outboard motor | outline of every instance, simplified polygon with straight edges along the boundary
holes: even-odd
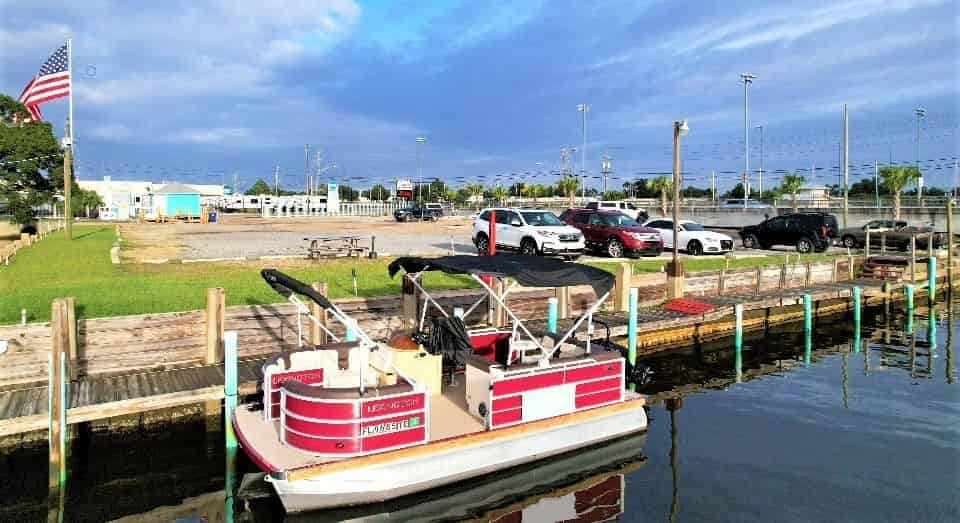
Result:
[[[443,373],[450,373],[450,382],[453,383],[455,373],[465,367],[466,355],[472,353],[473,348],[464,323],[460,317],[432,317],[431,322],[430,334],[424,345],[428,352],[435,355],[439,354],[443,356]]]
[[[606,329],[606,337],[591,340],[591,345],[599,346],[608,351],[618,351],[625,360],[625,380],[627,384],[633,383],[639,386],[643,386],[652,382],[653,374],[653,370],[647,365],[638,362],[636,366],[630,364],[628,357],[628,348],[610,340],[611,332],[609,325],[601,320],[594,319],[594,322],[602,326]]]

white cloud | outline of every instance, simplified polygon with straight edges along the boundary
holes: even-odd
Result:
[[[134,134],[129,127],[123,124],[116,123],[112,124],[100,125],[95,127],[91,130],[91,134],[97,138],[110,141],[123,140],[134,136]]]

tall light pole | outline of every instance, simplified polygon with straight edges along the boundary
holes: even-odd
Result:
[[[416,148],[417,152],[418,185],[417,196],[418,194],[418,201],[423,202],[422,193],[422,184],[423,180],[422,173],[422,149],[427,141],[426,137],[420,136],[415,139],[417,144]]]
[[[920,169],[920,134],[921,120],[925,118],[926,114],[926,110],[923,108],[917,108],[915,112],[916,116],[916,166],[919,173]],[[917,181],[917,198],[918,204],[922,202],[923,177],[921,173]]]
[[[683,269],[679,259],[679,222],[680,216],[679,202],[681,178],[680,145],[680,137],[686,135],[689,130],[686,120],[674,121],[673,132],[673,143],[674,147],[673,158],[673,248],[672,262],[668,265],[668,275],[669,281],[668,288],[669,298],[678,298],[683,296]]]
[[[763,124],[756,127],[758,127],[760,135],[760,158],[759,181],[759,199],[762,200],[763,196],[763,184],[764,162],[764,143]]]
[[[749,197],[748,180],[749,172],[749,130],[748,107],[748,87],[757,76],[750,73],[742,73],[740,76],[744,84],[744,130],[745,152],[744,156],[745,164],[743,179],[744,197],[744,211],[747,207],[747,200]]]
[[[603,192],[605,195],[608,191],[608,178],[611,171],[612,164],[611,159],[606,153],[602,158],[601,163],[601,172],[603,179]]]
[[[585,167],[586,163],[586,136],[587,114],[590,109],[590,105],[583,103],[578,105],[577,108],[578,112],[582,113],[582,139],[581,162],[581,195],[582,199],[585,199],[585,187],[586,171]]]
[[[849,152],[849,124],[847,104],[844,104],[843,117],[843,138],[842,153],[841,157],[843,162],[841,170],[843,178],[843,213],[842,215],[844,228],[848,227],[849,183],[849,174],[848,167],[850,162],[848,158]]]
[[[305,174],[306,194],[309,203],[309,197],[311,193],[312,187],[312,183],[310,169],[310,145],[306,143],[304,147],[305,155]]]

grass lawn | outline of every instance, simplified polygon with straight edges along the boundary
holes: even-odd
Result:
[[[225,287],[228,305],[276,303],[283,300],[263,282],[259,275],[259,267],[252,264],[212,264],[114,265],[110,263],[109,251],[115,239],[113,225],[74,227],[74,242],[66,242],[60,232],[18,253],[8,267],[0,267],[0,325],[20,322],[20,309],[26,309],[28,321],[47,321],[50,316],[50,304],[56,297],[75,296],[79,316],[87,318],[202,309],[205,305],[205,288]],[[327,282],[331,298],[353,297],[352,268],[357,270],[359,296],[397,295],[400,291],[400,278],[390,279],[387,273],[388,260],[351,260],[339,259],[321,262],[312,267],[283,269],[295,277],[307,282],[320,281]],[[466,288],[474,285],[470,278],[434,273],[425,276],[428,289]],[[784,255],[730,259],[730,268],[783,264]],[[684,262],[687,272],[724,268],[724,257],[703,257]],[[660,272],[665,260],[632,260],[635,272]],[[613,272],[616,264],[608,262],[591,262],[594,266]],[[803,262],[829,258],[824,255],[803,256]],[[793,253],[791,263],[797,259]]]

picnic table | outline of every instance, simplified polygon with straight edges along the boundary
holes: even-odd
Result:
[[[308,258],[315,259],[331,257],[350,256],[355,256],[359,257],[369,250],[370,246],[361,245],[361,237],[353,235],[335,235],[333,236],[321,236],[304,238],[304,240],[309,242],[308,249]]]

